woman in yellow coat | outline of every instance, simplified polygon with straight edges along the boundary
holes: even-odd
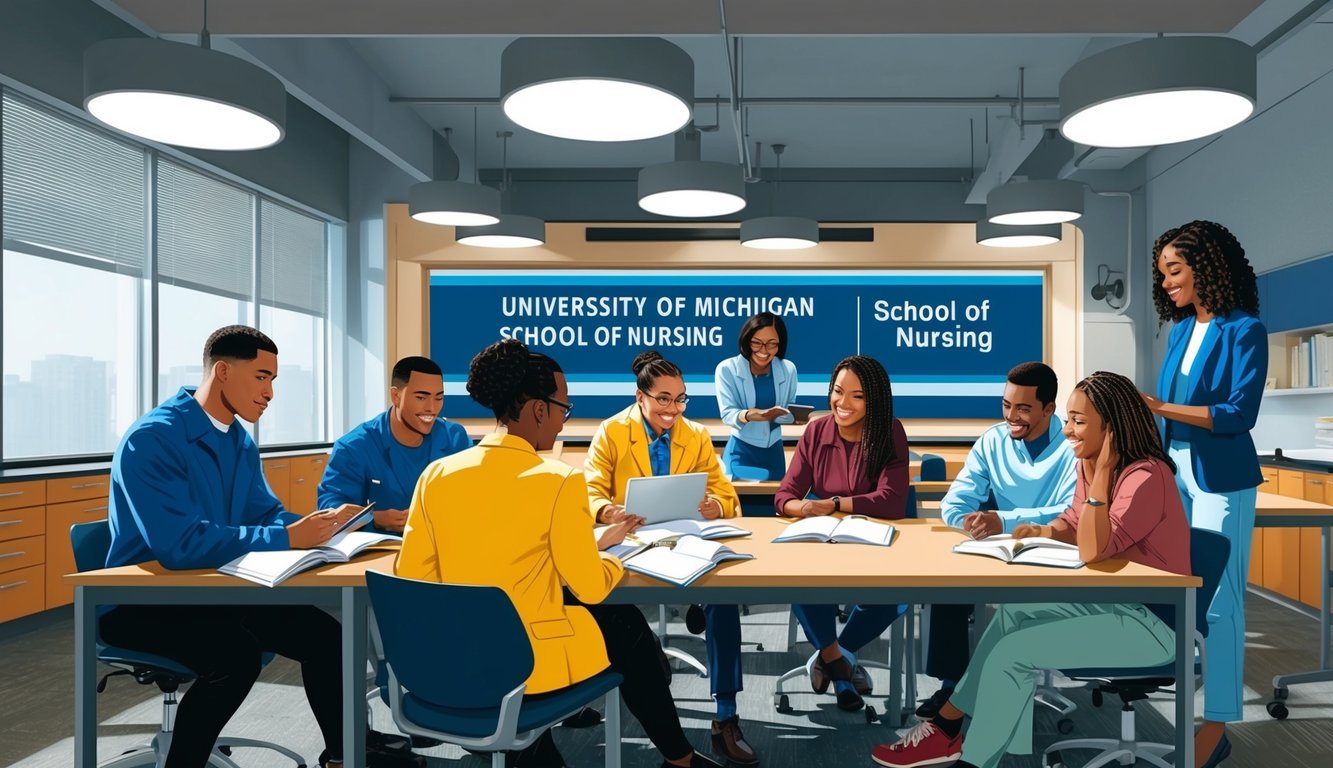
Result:
[[[688,398],[680,369],[653,350],[639,354],[632,366],[636,379],[635,403],[601,423],[591,442],[584,465],[590,507],[598,522],[611,525],[626,518],[624,503],[628,481],[635,477],[704,472],[708,475],[706,494],[698,506],[703,519],[738,516],[740,499],[724,473],[707,429],[682,417]],[[718,706],[711,730],[713,750],[737,766],[757,766],[758,758],[740,731],[735,694],[742,689],[739,610],[733,605],[711,605],[703,608],[711,689]],[[686,621],[697,632],[697,621]]]
[[[551,448],[572,407],[563,373],[555,361],[511,339],[491,345],[472,360],[467,386],[472,399],[494,411],[500,427],[476,446],[430,464],[417,482],[395,571],[400,576],[432,581],[498,586],[506,592],[525,625],[533,648],[534,668],[526,683],[526,695],[562,689],[611,668],[625,676],[621,688],[625,702],[670,765],[711,768],[717,764],[693,752],[681,729],[656,639],[637,607],[598,605],[621,579],[624,569],[618,558],[598,551],[620,542],[640,521],[629,516],[604,531],[599,541],[594,534],[583,475],[568,465],[536,453]],[[519,755],[518,765],[544,768],[565,765],[548,733]],[[503,531],[495,524],[495,511],[505,515]],[[504,664],[503,658],[471,662]]]

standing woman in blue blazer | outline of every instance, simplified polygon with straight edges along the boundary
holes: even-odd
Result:
[[[1205,685],[1204,725],[1196,736],[1196,764],[1215,765],[1229,750],[1224,723],[1243,720],[1244,599],[1257,492],[1262,477],[1250,431],[1256,422],[1268,366],[1267,331],[1258,319],[1257,279],[1241,245],[1225,227],[1209,221],[1194,221],[1159,236],[1152,257],[1160,280],[1154,282],[1153,294],[1160,322],[1174,321],[1158,383],[1158,397],[1142,394],[1151,412],[1162,417],[1163,441],[1178,468],[1177,483],[1192,526],[1225,534],[1231,545],[1231,556],[1208,614],[1207,654],[1209,662]]]
[[[795,399],[797,387],[797,368],[786,358],[787,332],[783,318],[769,312],[760,312],[750,317],[741,328],[738,344],[740,354],[719,363],[715,372],[715,386],[721,419],[733,429],[722,457],[723,470],[731,480],[781,480],[787,467],[779,423],[792,423],[793,417],[783,409]]]

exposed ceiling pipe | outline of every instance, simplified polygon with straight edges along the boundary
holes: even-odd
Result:
[[[727,55],[730,84],[729,95],[738,154],[744,177],[748,183],[754,180],[750,157],[744,139],[741,115],[741,107],[738,89],[738,64],[733,55],[731,43],[727,29],[726,10],[726,0],[719,0],[720,28],[724,49]]]
[[[736,108],[773,107],[906,107],[939,108],[1017,107],[1018,98],[1003,96],[966,97],[928,97],[914,96],[892,97],[785,96],[775,97],[741,97],[738,93],[735,97],[709,96],[694,97],[694,105],[719,105],[736,103]],[[388,99],[393,103],[435,106],[499,106],[499,97],[444,97],[422,96],[392,96]],[[1059,97],[1025,97],[1024,101],[1027,107],[1059,107]],[[732,54],[728,46],[729,61]]]

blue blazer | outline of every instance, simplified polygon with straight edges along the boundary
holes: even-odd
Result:
[[[285,511],[267,484],[261,471],[258,451],[247,430],[235,422],[225,435],[216,429],[194,397],[195,388],[182,388],[177,395],[146,414],[132,425],[115,452],[112,464],[109,515],[112,539],[106,565],[112,567],[156,560],[169,569],[216,568],[248,552],[288,549],[286,525],[301,518]]]
[[[742,441],[763,448],[782,440],[781,430],[771,429],[768,422],[741,423],[739,419],[742,412],[755,406],[756,395],[753,375],[750,370],[749,360],[738,354],[719,363],[715,370],[715,389],[722,421],[732,428],[732,434]],[[774,381],[776,405],[784,407],[795,401],[798,379],[796,366],[788,360],[775,357],[770,368]],[[778,419],[777,424],[794,422],[794,417],[784,416]]]
[[[1185,393],[1177,393],[1173,401],[1179,404],[1208,406],[1213,426],[1210,430],[1174,421],[1170,421],[1170,438],[1189,443],[1193,473],[1202,489],[1209,492],[1224,493],[1256,487],[1263,481],[1250,431],[1256,423],[1268,367],[1267,331],[1258,319],[1238,309],[1225,316],[1216,317],[1208,328],[1190,372]],[[1170,399],[1171,385],[1177,374],[1192,331],[1193,323],[1177,322],[1170,332],[1166,353],[1158,381],[1158,396],[1164,400]],[[1164,419],[1160,427],[1165,441],[1167,424]]]
[[[438,418],[423,446],[427,449],[419,453],[420,461],[408,465],[393,448],[395,439],[390,431],[390,409],[355,428],[336,442],[317,491],[319,508],[335,507],[343,503],[364,504],[373,500],[380,509],[409,509],[418,478],[432,461],[472,447],[472,442],[461,425]]]

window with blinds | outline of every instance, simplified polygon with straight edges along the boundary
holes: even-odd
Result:
[[[325,222],[264,199],[260,206],[260,302],[265,305],[322,316],[326,315],[328,253]]]
[[[157,166],[157,209],[156,232],[157,277],[161,282],[249,301],[254,295],[255,196],[251,193],[168,160],[159,159]]]

